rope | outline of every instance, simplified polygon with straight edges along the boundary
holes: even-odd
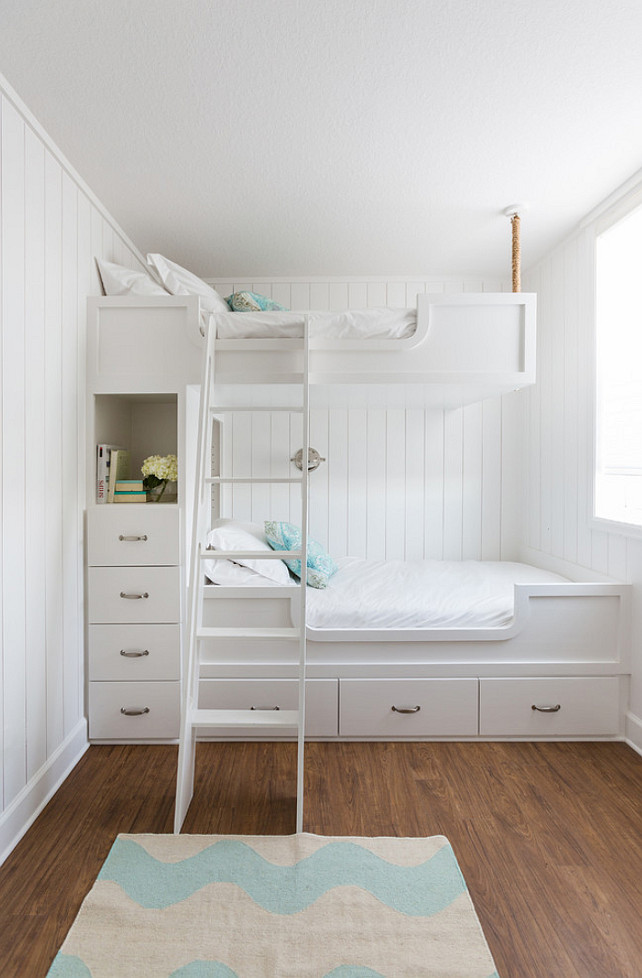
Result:
[[[512,292],[516,293],[521,291],[520,272],[521,274],[520,259],[520,216],[516,213],[511,217],[512,233]]]

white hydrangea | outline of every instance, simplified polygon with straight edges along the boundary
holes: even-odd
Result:
[[[170,455],[164,456],[154,455],[145,459],[142,465],[141,471],[144,477],[152,475],[161,480],[165,480],[173,482],[177,481],[178,476],[177,459],[176,455]]]

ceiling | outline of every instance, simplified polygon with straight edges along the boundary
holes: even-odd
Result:
[[[207,277],[411,275],[510,276],[510,225],[502,213],[508,204],[528,202],[521,229],[523,262],[528,267],[565,236],[591,208],[642,166],[642,4],[637,0],[532,0],[148,0],[2,0],[0,70],[109,211],[143,252],[156,250]]]

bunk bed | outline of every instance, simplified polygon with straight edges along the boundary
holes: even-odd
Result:
[[[518,564],[511,579],[503,579],[512,599],[495,620],[381,627],[362,622],[356,627],[307,619],[307,736],[388,739],[504,737],[619,737],[629,662],[628,635],[629,587],[614,583],[580,582]],[[416,317],[408,330],[394,338],[323,335],[323,316],[309,318],[309,388],[311,405],[412,406],[448,410],[525,387],[535,381],[535,297],[526,293],[418,295]],[[186,479],[195,453],[191,442],[195,420],[190,391],[200,385],[203,350],[203,320],[198,296],[100,296],[89,299],[88,363],[89,431],[94,432],[95,401],[105,397],[177,395],[178,403],[179,455],[186,459],[179,477],[183,567],[188,561],[191,488]],[[202,706],[288,710],[296,700],[296,649],[276,637],[260,642],[231,637],[201,659]],[[232,336],[227,312],[216,345],[216,394],[229,409],[288,409],[293,402],[301,371],[300,341],[291,336]],[[294,589],[284,584],[279,592],[251,581],[243,585],[213,585],[204,589],[204,622],[212,628],[233,628],[248,620],[287,630],[298,624]],[[233,732],[220,729],[215,736],[253,736],[252,731],[238,726]]]

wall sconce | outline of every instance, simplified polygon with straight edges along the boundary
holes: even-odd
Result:
[[[313,448],[308,448],[308,471],[312,471],[319,467],[320,463],[327,461],[323,456],[322,458],[317,450]],[[303,467],[303,449],[299,449],[291,459],[291,460],[300,471]]]

